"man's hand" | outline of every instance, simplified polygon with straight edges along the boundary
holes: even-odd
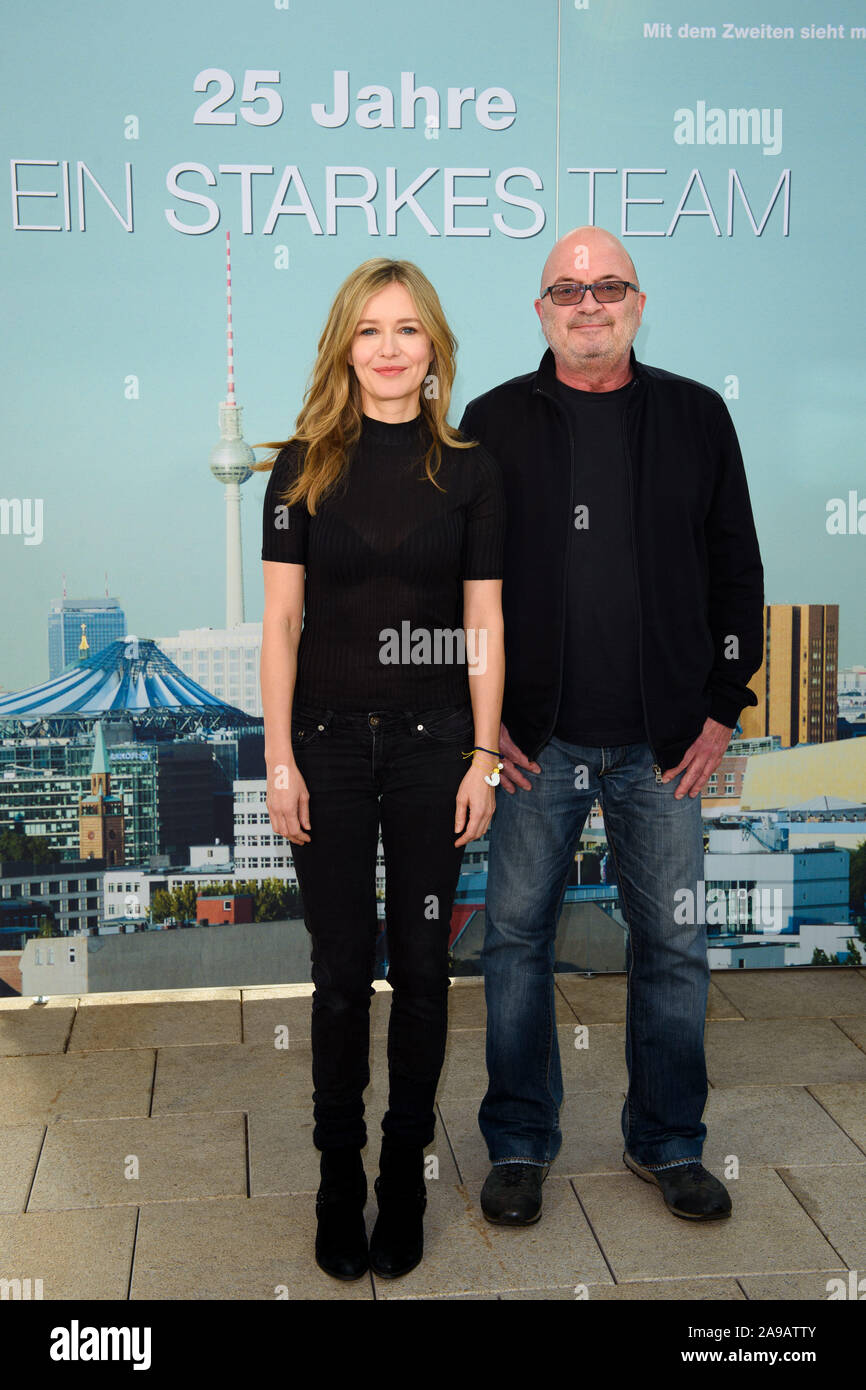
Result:
[[[513,742],[503,722],[500,728],[500,740],[499,744],[503,768],[500,774],[500,785],[512,796],[517,786],[528,790],[533,785],[516,769],[525,768],[537,773],[541,772],[540,766],[535,762],[530,762],[525,755]]]
[[[699,736],[688,748],[679,764],[665,773],[661,779],[664,783],[684,773],[675,794],[675,799],[681,799],[687,792],[693,798],[699,795],[710,776],[717,768],[728,746],[733,730],[708,717]]]

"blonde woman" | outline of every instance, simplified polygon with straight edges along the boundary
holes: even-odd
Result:
[[[368,1269],[393,1278],[415,1267],[423,1255],[424,1148],[433,1140],[435,1095],[446,1043],[450,916],[465,844],[485,834],[494,811],[504,664],[501,600],[504,498],[497,464],[447,423],[456,345],[435,291],[413,263],[383,259],[365,261],[339,287],[320,340],[317,359],[294,433],[262,467],[272,467],[263,512],[264,623],[261,667],[269,814],[274,832],[290,840],[312,947],[313,1144],[321,1151],[315,1258],[322,1269],[340,1279],[358,1278]],[[369,1081],[369,1008],[377,932],[375,870],[380,827],[385,859],[388,978],[393,990],[388,1037],[389,1093],[376,1189],[379,1212],[368,1246],[363,1213],[368,1189],[361,1154],[366,1138],[363,1092]]]

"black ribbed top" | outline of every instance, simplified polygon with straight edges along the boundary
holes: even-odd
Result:
[[[262,560],[302,564],[306,566],[304,623],[299,647],[295,702],[332,709],[427,708],[469,701],[467,666],[456,661],[461,647],[446,635],[462,628],[463,579],[501,579],[505,524],[505,502],[499,467],[481,446],[466,450],[443,448],[436,488],[425,475],[423,460],[430,437],[421,415],[406,423],[391,424],[364,416],[360,440],[341,486],[322,501],[311,518],[304,503],[286,509],[280,499],[299,469],[301,456],[297,445],[281,450],[270,475],[264,500]]]

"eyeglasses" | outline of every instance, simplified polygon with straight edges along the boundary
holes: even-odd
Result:
[[[639,285],[621,280],[606,280],[590,284],[581,284],[574,282],[560,282],[545,289],[540,297],[543,298],[549,294],[554,305],[579,305],[588,289],[592,294],[594,299],[600,304],[618,302],[624,300],[627,288],[639,292]]]

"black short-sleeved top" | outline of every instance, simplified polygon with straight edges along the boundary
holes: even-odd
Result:
[[[294,699],[298,703],[334,709],[432,708],[469,701],[468,664],[483,655],[482,644],[468,651],[462,637],[463,579],[502,579],[506,504],[499,467],[481,446],[465,449],[444,448],[435,486],[427,477],[422,462],[431,438],[421,415],[411,422],[390,424],[364,416],[361,436],[341,484],[321,501],[311,517],[304,502],[287,508],[280,500],[303,464],[299,446],[283,448],[273,466],[264,498],[262,560],[305,565],[305,604]]]

